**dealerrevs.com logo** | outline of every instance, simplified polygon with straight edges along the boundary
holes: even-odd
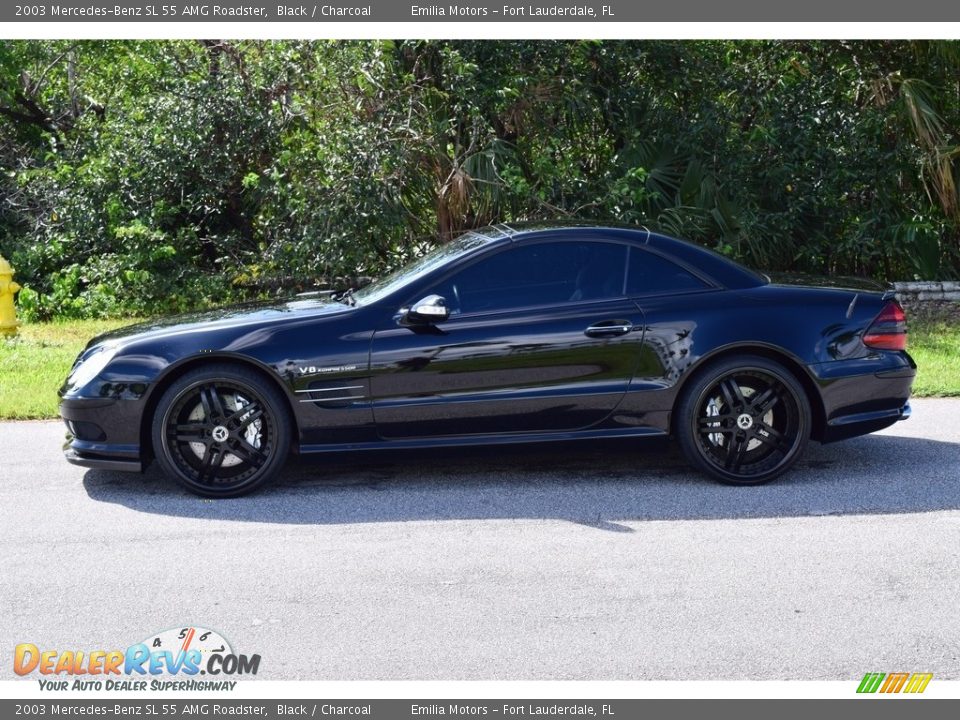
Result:
[[[233,690],[237,681],[228,678],[257,674],[261,658],[259,654],[248,655],[235,653],[227,640],[219,632],[199,627],[181,627],[157,633],[124,649],[59,650],[43,649],[32,643],[17,644],[14,654],[14,672],[21,676],[38,675],[41,690]]]
[[[901,693],[910,694],[918,694],[923,693],[933,676],[933,673],[909,673],[900,672],[896,673],[866,673],[858,687],[856,692],[870,694],[874,693],[891,694]]]

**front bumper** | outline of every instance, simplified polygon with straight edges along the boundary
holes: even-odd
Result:
[[[141,454],[139,409],[141,402],[108,398],[73,398],[62,398],[59,410],[67,428],[66,440],[63,449],[66,460],[75,465],[96,469],[141,472],[145,466]]]
[[[143,472],[143,463],[138,459],[126,459],[96,455],[82,452],[73,447],[75,440],[69,433],[63,449],[66,460],[72,464],[83,467],[95,469],[119,471],[124,472]]]

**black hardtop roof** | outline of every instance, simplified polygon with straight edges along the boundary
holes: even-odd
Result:
[[[675,238],[652,231],[642,226],[601,225],[575,222],[535,221],[520,223],[502,223],[470,231],[494,242],[512,242],[536,238],[561,238],[573,236],[586,238],[619,240],[642,244],[657,252],[689,265],[710,276],[725,288],[740,289],[768,284],[767,278],[712,250],[692,242]]]

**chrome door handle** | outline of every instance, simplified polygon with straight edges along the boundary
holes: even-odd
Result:
[[[631,322],[622,320],[613,320],[611,321],[606,321],[589,326],[584,332],[588,337],[611,337],[625,334],[631,331],[634,326]]]

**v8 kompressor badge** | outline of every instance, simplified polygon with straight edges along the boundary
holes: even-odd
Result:
[[[357,365],[342,365],[340,366],[325,367],[309,366],[299,366],[297,369],[300,375],[306,375],[330,373],[349,372],[357,369]]]

